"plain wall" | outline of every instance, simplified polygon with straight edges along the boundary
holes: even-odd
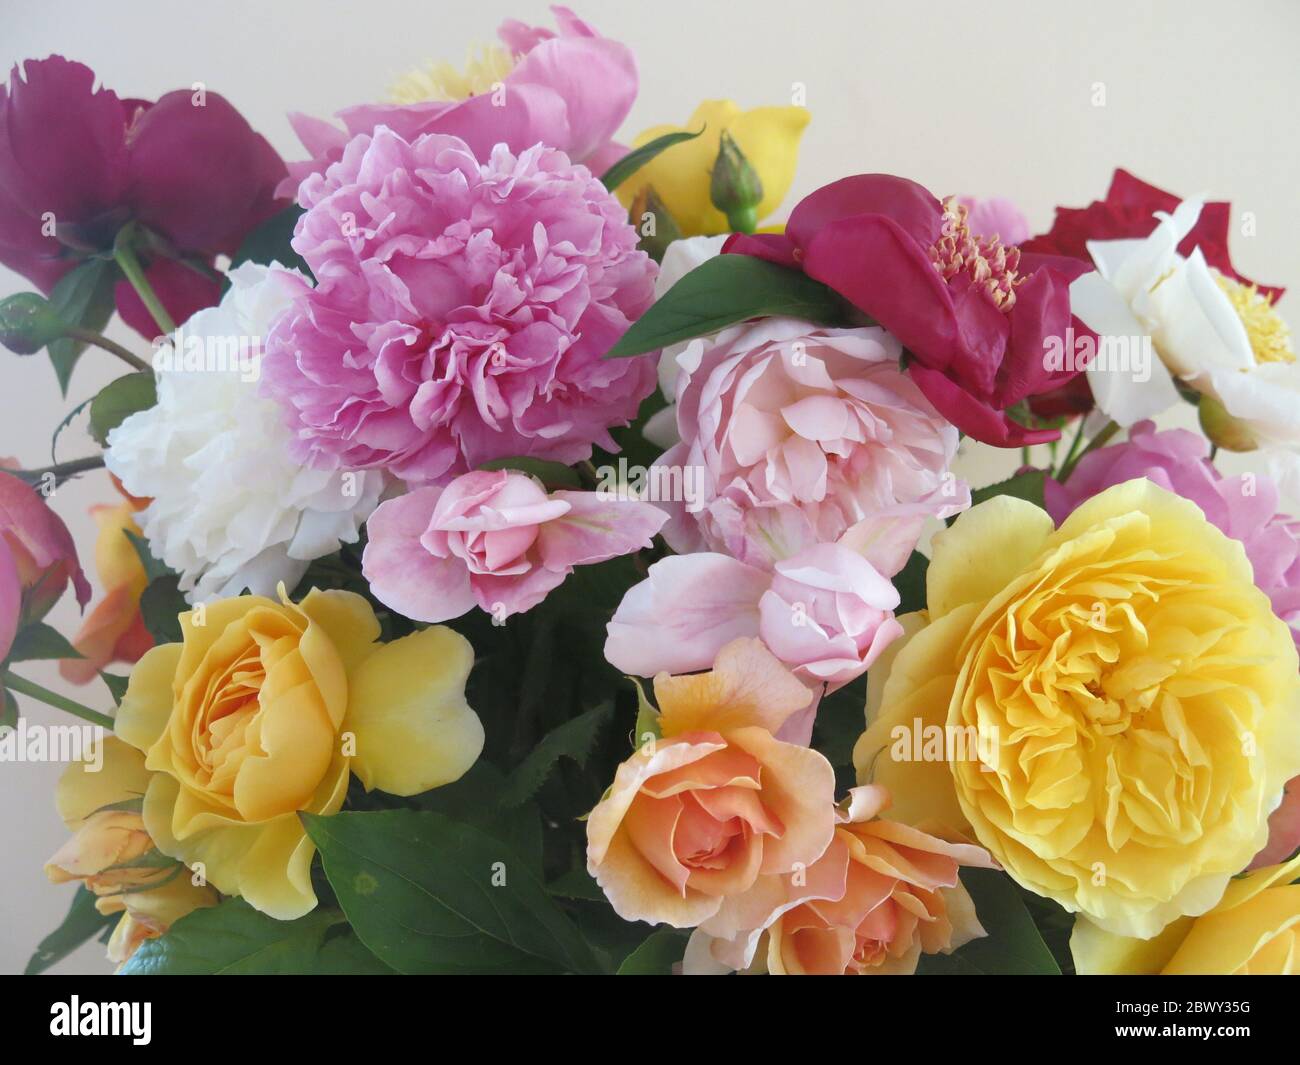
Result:
[[[1265,283],[1300,286],[1296,217],[1300,214],[1300,174],[1295,109],[1300,98],[1300,1],[1258,0],[1227,5],[1209,0],[969,3],[790,0],[603,0],[575,5],[598,29],[633,46],[641,68],[641,93],[623,132],[629,136],[652,123],[684,123],[700,99],[730,97],[746,107],[790,102],[793,84],[804,84],[812,121],[805,135],[793,197],[851,172],[886,171],[914,178],[936,192],[1008,196],[1021,204],[1037,230],[1047,227],[1054,204],[1082,205],[1103,195],[1113,168],[1120,165],[1175,193],[1227,199],[1256,218],[1255,237],[1232,237],[1237,268]],[[302,156],[284,115],[293,109],[325,117],[343,106],[382,98],[394,77],[433,58],[461,62],[472,44],[489,41],[503,17],[541,23],[550,17],[540,0],[463,3],[372,0],[353,5],[315,0],[231,0],[210,4],[131,0],[0,1],[0,58],[4,65],[57,52],[88,63],[119,95],[150,97],[200,81],[229,98],[287,159]],[[66,836],[51,801],[59,765],[0,764],[0,973],[20,971],[39,939],[62,919],[73,889],[48,885],[40,867]],[[83,357],[65,400],[44,355],[22,359],[0,352],[0,453],[31,467],[49,463],[51,430],[68,411],[121,372],[113,357],[93,350]],[[85,508],[112,498],[104,473],[80,477],[53,499],[89,564],[94,532]],[[977,485],[1006,476],[1019,456],[979,448],[961,466]],[[100,945],[91,943],[55,971],[107,972]],[[60,440],[60,459],[89,454],[93,446],[79,422]],[[66,634],[76,629],[76,608],[66,599],[52,616]],[[23,667],[21,673],[60,688],[54,669]],[[0,268],[0,296],[30,287]],[[35,721],[54,721],[62,715],[25,701],[24,710]],[[98,683],[80,691],[85,700],[105,705],[106,691]],[[115,323],[110,335],[148,350]],[[1101,85],[1106,105],[1094,106]]]

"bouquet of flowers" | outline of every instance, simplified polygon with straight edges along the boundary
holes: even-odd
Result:
[[[632,52],[561,7],[551,28],[509,21],[464,70],[438,63],[332,120],[293,115],[305,159],[287,164],[223,97],[199,84],[147,102],[99,86],[88,67],[56,55],[15,66],[0,94],[0,260],[36,287],[0,304],[0,342],[20,357],[46,352],[65,395],[80,359],[119,358],[126,373],[68,413],[87,421],[103,452],[0,473],[0,649],[5,743],[22,742],[24,700],[46,701],[94,730],[53,797],[69,833],[45,872],[77,887],[66,922],[37,948],[33,972],[98,934],[124,973],[1240,973],[1293,971],[1299,957],[1300,523],[1284,513],[1300,482],[1300,369],[1272,289],[1239,275],[1229,256],[1230,205],[1178,197],[1118,169],[1104,200],[1058,212],[1038,236],[1011,202],[936,194],[904,176],[839,176],[775,218],[792,182],[807,109],[705,101],[686,122],[615,141],[639,86]],[[57,509],[61,483],[106,468],[92,588]],[[1013,477],[973,488],[953,468],[960,447],[1019,450]],[[71,638],[42,620],[63,593],[94,607]],[[23,676],[37,659],[57,659],[76,699]],[[1215,466],[1218,450],[1254,453],[1259,470],[1233,476]],[[1156,416],[1191,404],[1201,431],[1156,428]],[[142,338],[124,345],[102,335],[114,313]]]

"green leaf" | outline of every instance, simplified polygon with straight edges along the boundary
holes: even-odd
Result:
[[[101,671],[99,675],[109,689],[115,704],[120,704],[121,700],[125,694],[129,683],[129,678]]]
[[[1005,872],[983,869],[962,869],[960,876],[975,905],[977,915],[988,935],[972,941],[950,955],[923,955],[917,971],[925,974],[1061,975],[1061,971],[1024,905],[1014,883]]]
[[[1045,470],[1031,470],[1013,476],[1005,480],[972,491],[972,506],[997,496],[1011,496],[1031,502],[1040,508],[1044,508],[1044,492]]]
[[[56,452],[58,439],[64,430],[80,412],[90,405],[94,396],[76,405],[58,424],[52,433],[50,447],[51,463],[57,464],[58,460]]]
[[[247,236],[231,260],[230,269],[248,261],[268,265],[275,261],[285,267],[298,270],[311,279],[312,274],[305,260],[292,249],[291,241],[297,221],[303,213],[303,208],[293,204],[263,222]],[[227,279],[223,284],[223,291],[230,285]]]
[[[43,622],[36,622],[23,628],[14,639],[8,660],[14,662],[59,659],[78,659],[83,657],[62,634]]]
[[[687,941],[687,934],[679,930],[664,928],[651,933],[622,963],[617,970],[617,975],[672,975],[672,966],[682,961]]]
[[[123,530],[123,534],[128,538],[135,550],[145,571],[147,578],[152,581],[162,577],[176,576],[173,571],[153,555],[148,543],[143,537],[129,530]]]
[[[118,275],[117,265],[106,259],[87,259],[61,278],[49,295],[50,302],[58,311],[65,324],[99,332],[106,326],[114,310],[114,288]],[[86,346],[85,342],[66,337],[55,341],[47,347],[62,393],[66,395],[71,374],[76,363]]]
[[[499,800],[503,807],[516,807],[527,801],[542,787],[558,760],[563,757],[583,766],[595,743],[597,735],[610,716],[613,708],[611,702],[602,704],[564,723],[547,734],[534,748],[509,778]]]
[[[606,896],[600,887],[583,866],[576,866],[547,884],[547,890],[554,896],[591,902],[606,903]]]
[[[924,609],[927,602],[926,587],[929,559],[918,551],[913,550],[907,562],[901,571],[893,577],[893,583],[900,596],[900,604],[896,611],[897,616]]]
[[[95,895],[84,887],[79,885],[69,910],[60,926],[43,939],[25,968],[25,975],[35,975],[43,972],[61,960],[82,944],[117,922],[118,914],[102,915],[95,908]]]
[[[158,644],[180,642],[183,637],[178,615],[191,610],[179,588],[179,580],[174,574],[153,579],[147,586],[140,598],[141,617],[147,630]]]
[[[529,457],[516,457],[492,460],[483,464],[479,468],[485,470],[509,470],[521,472],[539,479],[548,488],[578,488],[582,487],[580,477],[574,469],[561,463]]]
[[[452,820],[472,825],[504,843],[529,862],[529,868],[540,877],[543,865],[543,836],[540,815],[534,806],[527,804],[511,809],[503,809],[498,802],[506,787],[505,776],[494,766],[481,758],[460,779],[422,794],[414,799],[420,809],[438,813]]]
[[[856,785],[856,774],[853,763],[853,750],[865,727],[866,675],[858,678],[829,695],[823,697],[817,709],[814,725],[812,746],[826,757],[836,771],[837,784],[843,789]]]
[[[109,432],[117,427],[131,414],[153,407],[157,401],[155,378],[151,371],[141,371],[114,380],[95,396],[90,405],[90,433],[101,446],[106,445]]]
[[[748,255],[720,255],[708,260],[684,276],[635,322],[605,357],[616,358],[643,354],[672,344],[715,332],[727,326],[750,318],[782,315],[804,319],[819,324],[841,325],[849,321],[845,302],[829,288],[799,272]]]
[[[396,810],[380,812],[345,812],[330,816],[300,815],[320,851],[327,878],[358,937],[377,956],[400,972],[431,974],[596,972],[600,966],[585,942],[524,861],[498,841],[471,826],[426,811]]]
[[[662,135],[631,151],[607,169],[600,179],[605,188],[612,191],[645,165],[665,150],[679,143],[697,138],[705,131],[703,126],[698,132],[679,131]]]
[[[232,898],[214,907],[199,909],[177,921],[163,937],[142,943],[121,971],[126,975],[286,975],[391,973],[390,969],[368,952],[348,927],[342,914],[338,910],[319,908],[294,921],[278,921],[254,909],[241,899]]]
[[[637,691],[638,709],[632,740],[635,748],[641,748],[648,740],[661,738],[662,734],[659,719],[659,712],[646,695],[643,684],[639,678],[628,676]]]

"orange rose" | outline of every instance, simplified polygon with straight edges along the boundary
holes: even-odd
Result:
[[[787,872],[817,860],[834,835],[834,771],[823,755],[774,737],[789,717],[810,704],[812,695],[758,640],[740,639],[722,648],[710,673],[674,677],[663,673],[654,679],[662,738],[648,743],[618,768],[613,786],[588,818],[588,868],[621,918],[684,927],[695,926],[716,912],[726,897],[747,891],[761,875]]]
[[[89,683],[105,667],[115,661],[134,663],[154,644],[144,625],[139,609],[140,597],[148,583],[147,574],[134,546],[126,534],[142,535],[133,517],[149,502],[127,495],[123,490],[124,501],[116,505],[96,505],[89,510],[98,527],[95,549],[96,571],[106,594],[93,609],[72,642],[83,658],[60,661],[60,672],[64,679],[76,684]]]

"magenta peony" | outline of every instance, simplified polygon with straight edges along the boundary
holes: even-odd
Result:
[[[656,381],[654,358],[603,360],[603,356],[651,300],[656,266],[641,250],[623,208],[584,167],[572,165],[564,153],[538,145],[516,156],[502,144],[481,162],[459,138],[432,133],[409,142],[389,129],[353,139],[340,162],[304,182],[298,195],[304,208],[293,243],[320,282],[277,321],[266,341],[265,384],[287,413],[299,459],[320,467],[385,468],[412,483],[440,483],[495,458],[531,456],[572,463],[589,457],[593,444],[616,450],[607,428],[629,422]]]
[[[462,138],[479,156],[487,156],[499,142],[518,153],[540,142],[566,152],[575,161],[588,163],[599,172],[622,153],[610,140],[630,110],[638,89],[636,62],[629,47],[603,36],[565,7],[553,7],[559,32],[508,19],[497,31],[511,67],[495,85],[484,85],[463,99],[429,99],[414,103],[362,104],[339,112],[344,131],[323,120],[294,113],[289,118],[312,159],[291,164],[280,194],[291,196],[301,180],[340,159],[351,137],[386,126],[410,140],[422,134],[443,133]]]
[[[669,505],[673,518],[663,535],[678,553],[711,549],[764,569],[812,544],[848,539],[883,575],[892,576],[905,564],[927,518],[952,516],[969,506],[969,488],[948,472],[959,436],[899,368],[900,342],[881,328],[823,329],[795,319],[772,318],[731,327],[709,340],[696,341],[681,354],[676,389],[679,442],[658,461],[663,467],[685,467],[703,482],[702,498]]]

